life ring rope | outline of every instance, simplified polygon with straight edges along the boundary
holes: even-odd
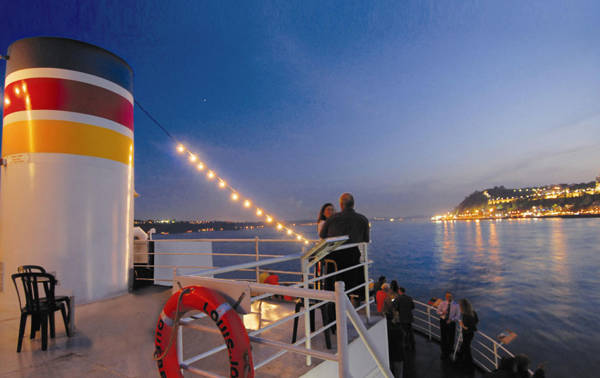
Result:
[[[177,337],[177,328],[180,324],[180,320],[184,313],[193,310],[203,311],[215,323],[224,339],[229,354],[230,370],[230,377],[254,378],[254,373],[250,342],[248,335],[241,319],[235,310],[241,299],[233,307],[217,292],[201,286],[189,286],[180,290],[169,298],[162,310],[158,320],[155,335],[155,349],[154,358],[157,362],[158,369],[161,377],[183,377],[181,369],[186,367],[178,360],[177,345],[173,343]]]

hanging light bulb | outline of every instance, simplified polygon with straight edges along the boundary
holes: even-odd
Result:
[[[219,187],[221,188],[225,188],[226,184],[227,183],[223,180],[219,180]]]
[[[267,223],[271,223],[273,220],[273,218],[271,216],[267,215],[266,218]]]
[[[177,147],[177,151],[180,153],[183,153],[185,151],[185,147],[181,144],[180,143]]]
[[[256,212],[257,217],[258,216],[262,216],[263,214],[263,212],[259,207]]]
[[[205,167],[203,163],[201,161],[199,164],[198,162],[197,169],[200,171],[204,170]]]
[[[307,245],[309,244],[309,241],[307,240],[305,240],[304,244]]]
[[[287,233],[288,235],[292,235],[292,233],[293,233],[291,229],[287,229]]]
[[[239,195],[238,194],[234,192],[233,194],[232,192],[231,198],[233,201],[237,201],[239,199]]]
[[[251,201],[247,200],[244,201],[244,206],[245,208],[249,208],[251,205]]]
[[[278,223],[276,227],[277,227],[278,230],[281,230],[283,228],[282,224]]]
[[[215,177],[215,173],[211,170],[209,170],[207,174],[208,179],[212,179],[211,180]]]
[[[192,154],[190,154],[189,159],[190,162],[195,162],[197,159],[196,155]]]
[[[297,237],[296,235],[297,240],[301,240],[302,238],[302,236],[298,234]]]

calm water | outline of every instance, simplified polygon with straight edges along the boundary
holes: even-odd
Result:
[[[547,219],[543,220],[513,220],[442,223],[418,222],[374,222],[372,226],[372,243],[369,256],[375,261],[371,273],[373,277],[383,274],[390,280],[395,278],[415,298],[425,302],[432,296],[441,296],[446,289],[452,290],[458,298],[465,297],[471,300],[479,314],[481,330],[492,337],[508,327],[520,336],[509,345],[512,352],[529,354],[534,364],[545,362],[549,377],[596,377],[600,368],[600,329],[600,219]],[[269,230],[186,234],[185,237],[275,237],[277,232]],[[265,252],[290,253],[291,248],[280,244],[260,249]],[[222,243],[218,249],[232,251],[233,245]],[[309,235],[317,237],[311,226],[303,230]],[[224,265],[231,261],[215,259],[215,265]],[[252,251],[246,246],[246,252]]]

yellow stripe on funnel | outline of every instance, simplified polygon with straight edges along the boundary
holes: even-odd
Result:
[[[133,140],[123,134],[104,128],[82,123],[56,120],[33,120],[29,121],[19,121],[4,125],[2,143],[2,158],[12,154],[29,153],[60,153],[90,156],[112,160],[126,164],[132,163],[133,157]]]

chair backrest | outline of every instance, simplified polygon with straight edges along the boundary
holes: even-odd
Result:
[[[18,273],[30,273],[35,272],[46,273],[46,271],[44,267],[36,265],[24,265],[18,267],[17,270]]]
[[[54,295],[56,283],[57,282],[54,276],[48,273],[42,272],[25,272],[11,275],[17,293],[21,311],[25,310],[31,312],[39,312],[41,308],[41,299],[45,299],[46,304],[50,307],[54,307],[55,303],[55,297]],[[24,308],[21,299],[21,293],[25,301],[25,306]]]

